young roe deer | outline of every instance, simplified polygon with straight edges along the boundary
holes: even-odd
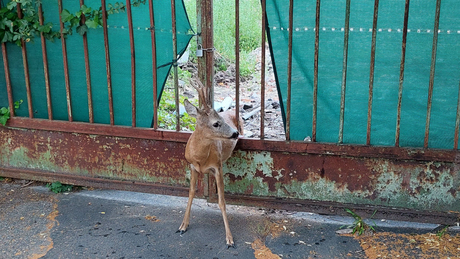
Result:
[[[210,105],[208,91],[199,80],[195,80],[200,86],[195,85],[192,81],[192,86],[197,90],[200,102],[200,108],[195,107],[186,99],[184,103],[187,113],[191,116],[196,118],[196,126],[195,130],[190,137],[186,145],[185,156],[191,167],[191,176],[190,183],[189,198],[183,221],[177,232],[181,234],[185,233],[189,225],[192,202],[195,195],[195,191],[198,174],[211,173],[215,176],[218,195],[218,204],[222,213],[226,234],[226,239],[227,247],[235,247],[232,235],[230,230],[226,212],[226,206],[224,196],[224,187],[222,165],[230,157],[237,142],[239,134],[243,134],[242,121],[240,118],[236,118],[234,111],[229,110],[218,114]],[[237,119],[241,120],[237,131]]]

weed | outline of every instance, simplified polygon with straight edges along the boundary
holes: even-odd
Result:
[[[7,107],[1,107],[0,110],[0,125],[1,123],[4,127],[6,124],[6,123],[10,117],[10,111],[11,113],[10,107],[6,108]],[[14,110],[19,109],[20,106],[23,102],[23,100],[19,100],[14,103]]]
[[[447,225],[445,226],[435,234],[439,237],[437,238],[441,239],[448,231],[449,226]]]
[[[4,181],[5,179],[5,178],[0,176],[0,181]]]
[[[367,231],[370,231],[375,232],[375,228],[365,223],[361,216],[360,216],[351,210],[347,208],[345,208],[345,211],[351,215],[355,220],[353,224],[349,226],[343,226],[345,227],[352,228],[352,234],[358,233],[356,234],[361,235]],[[371,218],[375,215],[377,211],[375,210],[372,215]]]
[[[162,95],[158,108],[158,124],[160,128],[171,130],[176,130],[176,113],[175,115],[176,107],[174,89],[171,85],[173,83],[169,79],[164,89]],[[181,122],[181,130],[190,131],[194,131],[195,129],[196,119],[190,116],[185,112],[181,117],[180,124]],[[189,83],[191,78],[191,74],[189,71],[185,71],[178,69],[178,75],[181,80],[185,81],[185,83]],[[181,95],[179,97],[179,102],[182,104],[186,98],[185,96]],[[191,100],[194,105],[198,105],[197,100]]]
[[[57,181],[56,182],[50,183],[49,183],[45,186],[51,191],[57,194],[58,193],[66,192],[71,191],[72,191],[73,187],[74,186],[70,185],[62,184],[61,182]]]

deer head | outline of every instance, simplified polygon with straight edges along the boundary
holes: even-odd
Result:
[[[225,119],[221,116],[210,106],[208,101],[206,97],[208,96],[206,88],[202,84],[199,80],[195,80],[200,85],[198,86],[192,83],[192,86],[197,90],[199,97],[200,104],[200,108],[196,107],[187,100],[188,99],[184,100],[184,105],[186,110],[189,115],[197,119],[196,131],[202,132],[203,136],[210,139],[235,139],[239,137],[239,132],[228,124]]]

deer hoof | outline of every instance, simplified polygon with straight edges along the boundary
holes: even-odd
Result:
[[[227,249],[229,249],[231,247],[235,249],[236,249],[236,245],[234,243],[232,244],[227,244]]]
[[[180,230],[180,229],[176,231],[176,233],[180,233],[180,235],[182,235],[188,230]]]

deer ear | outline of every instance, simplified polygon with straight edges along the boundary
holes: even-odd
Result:
[[[186,110],[189,115],[190,116],[196,118],[198,114],[198,112],[199,112],[197,107],[196,107],[187,100],[189,99],[185,99],[184,101],[184,105]]]

